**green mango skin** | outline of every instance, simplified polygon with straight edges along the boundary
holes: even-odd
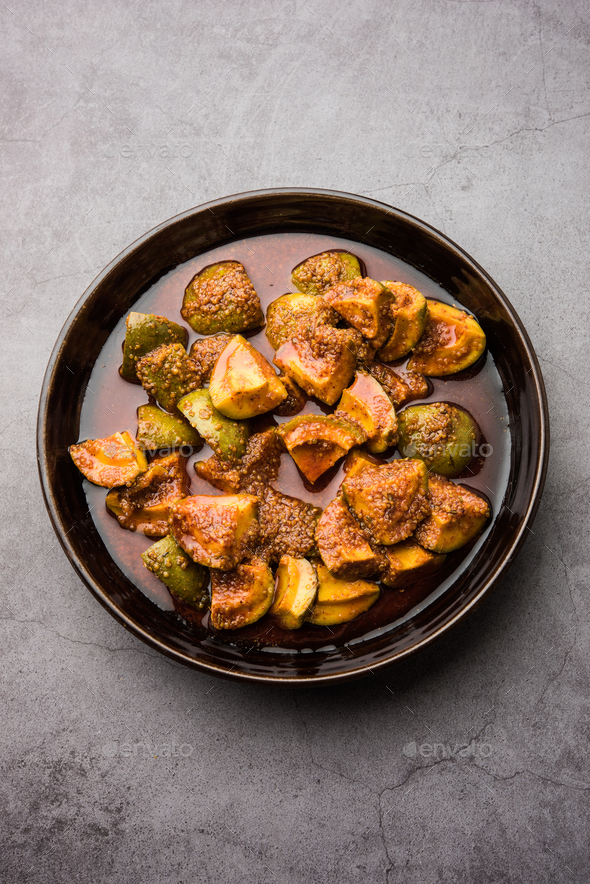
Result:
[[[417,344],[424,332],[427,315],[427,303],[425,297],[413,287],[400,282],[384,281],[383,285],[390,290],[394,298],[394,302],[392,310],[393,318],[393,330],[388,340],[380,350],[378,356],[383,362],[392,362],[408,355]]]
[[[138,428],[136,436],[139,447],[143,450],[150,450],[182,448],[186,446],[198,449],[202,447],[202,441],[200,435],[186,420],[164,412],[155,405],[140,405],[137,411],[138,417]]]
[[[329,325],[336,326],[340,319],[337,313],[321,297],[300,293],[290,293],[280,297],[269,304],[266,314],[266,324],[265,333],[272,347],[277,350],[285,343],[297,335],[311,336],[316,325]]]
[[[294,286],[301,292],[312,295],[322,295],[336,284],[350,280],[363,275],[359,259],[348,253],[335,250],[330,250],[311,257],[302,262],[293,269],[291,279]]]
[[[194,562],[177,543],[173,536],[169,534],[148,548],[141,556],[145,567],[153,573],[163,582],[174,597],[185,603],[202,611],[208,605],[209,597],[208,591],[209,573],[207,568]]]
[[[478,435],[475,423],[470,414],[457,406],[442,402],[411,406],[398,414],[398,448],[404,457],[418,458],[426,464],[430,472],[449,478],[455,478],[463,472],[474,456],[474,446]]]
[[[136,367],[138,377],[146,392],[154,397],[162,407],[169,411],[174,411],[180,399],[191,391],[201,387],[202,383],[201,374],[197,365],[191,360],[183,346],[179,344],[162,345],[140,359]]]
[[[249,433],[248,424],[243,421],[234,421],[224,416],[214,407],[208,390],[200,389],[189,394],[178,402],[178,408],[190,423],[207,442],[215,453],[224,459],[240,458],[245,454]]]
[[[209,265],[195,275],[185,290],[181,314],[194,331],[200,334],[209,335],[222,332],[237,333],[260,327],[264,324],[264,317],[259,298],[242,264],[236,261],[228,260]]]
[[[188,333],[185,328],[163,316],[133,312],[128,315],[126,322],[126,335],[123,348],[123,361],[119,371],[121,376],[126,380],[133,382],[137,382],[136,364],[139,359],[163,344],[177,343],[185,347],[188,340]]]
[[[427,313],[424,334],[414,349],[407,365],[408,369],[431,377],[443,377],[460,372],[474,364],[484,353],[486,346],[486,335],[476,319],[463,310],[432,299],[427,299]]]

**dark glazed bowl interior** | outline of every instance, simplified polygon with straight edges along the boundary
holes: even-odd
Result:
[[[450,240],[418,219],[369,199],[335,192],[300,189],[279,189],[242,194],[201,206],[169,220],[131,245],[105,269],[84,294],[67,321],[52,353],[41,394],[38,427],[38,461],[46,504],[58,537],[78,575],[113,616],[142,640],[181,663],[215,674],[246,680],[290,684],[319,683],[354,678],[404,657],[436,638],[465,616],[483,597],[517,553],[536,510],[544,482],[548,452],[548,423],[546,398],[539,366],[526,332],[510,303],[483,269]],[[510,420],[511,444],[510,479],[502,507],[497,506],[493,527],[476,556],[448,590],[395,630],[341,651],[291,654],[253,650],[246,655],[241,649],[207,640],[200,643],[178,618],[158,608],[129,581],[110,557],[90,516],[81,480],[69,456],[67,447],[78,438],[80,412],[91,369],[117,321],[131,309],[139,296],[168,271],[203,252],[238,238],[285,232],[321,233],[366,243],[403,260],[422,271],[478,316],[503,382]]]

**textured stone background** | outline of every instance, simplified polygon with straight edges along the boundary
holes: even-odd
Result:
[[[587,522],[588,380],[587,198],[590,10],[586,0],[343,2],[122,2],[13,2],[0,10],[3,34],[1,139],[3,296],[1,370],[3,413],[1,640],[2,677],[1,882],[410,882],[589,882],[589,619]],[[202,201],[249,189],[290,185],[319,186],[369,195],[418,215],[458,242],[493,275],[518,309],[542,361],[552,413],[553,447],[545,495],[531,536],[509,575],[470,621],[423,656],[379,678],[330,690],[287,692],[224,683],[173,665],[120,628],[80,584],[53,536],[38,487],[34,447],[37,396],[51,347],[70,310],[91,280],[121,249],[155,224]]]

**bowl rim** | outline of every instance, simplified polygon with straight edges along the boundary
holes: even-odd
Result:
[[[241,192],[202,203],[163,221],[125,247],[92,281],[70,311],[61,329],[48,361],[40,394],[37,421],[37,462],[43,497],[53,529],[70,563],[82,581],[106,610],[124,627],[145,643],[174,661],[206,673],[235,681],[296,687],[326,685],[360,678],[387,668],[416,653],[440,638],[461,622],[478,606],[516,558],[527,536],[539,506],[547,472],[550,442],[548,401],[540,365],[526,328],[510,301],[487,271],[461,247],[438,229],[401,209],[362,195],[328,189],[299,187],[280,187]],[[519,334],[531,367],[527,373],[533,376],[539,419],[538,453],[535,464],[534,477],[526,506],[519,518],[519,525],[497,568],[484,582],[477,593],[443,623],[414,643],[369,666],[361,664],[345,671],[310,675],[281,676],[228,670],[211,661],[193,658],[146,631],[142,624],[121,610],[89,572],[71,545],[59,519],[58,504],[50,479],[47,463],[45,428],[49,395],[56,367],[69,329],[80,310],[114,268],[161,231],[198,213],[239,201],[254,200],[274,195],[337,198],[379,210],[417,227],[459,256],[477,276],[482,277],[497,299],[507,311]]]

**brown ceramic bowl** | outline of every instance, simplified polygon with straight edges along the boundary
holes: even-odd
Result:
[[[177,661],[209,673],[241,680],[287,685],[322,684],[354,678],[389,665],[434,641],[474,609],[516,556],[536,512],[545,479],[549,444],[547,403],[539,365],[525,329],[506,297],[482,268],[454,243],[425,223],[401,211],[366,198],[330,191],[287,188],[239,194],[192,209],[160,225],[127,248],[98,276],[71,313],[53,350],[43,385],[38,418],[38,460],[45,501],[56,533],[74,569],[103,606],[123,625],[148,644]],[[91,517],[80,477],[68,454],[68,445],[77,440],[82,403],[91,370],[114,326],[133,306],[138,297],[166,272],[195,256],[236,239],[235,230],[241,238],[271,233],[308,232],[336,236],[374,247],[419,269],[475,314],[483,326],[505,393],[510,429],[510,471],[504,501],[496,503],[493,523],[475,556],[464,561],[451,586],[393,629],[343,649],[335,647],[304,654],[241,649],[208,639],[198,640],[182,620],[156,606],[124,575],[109,554]]]

